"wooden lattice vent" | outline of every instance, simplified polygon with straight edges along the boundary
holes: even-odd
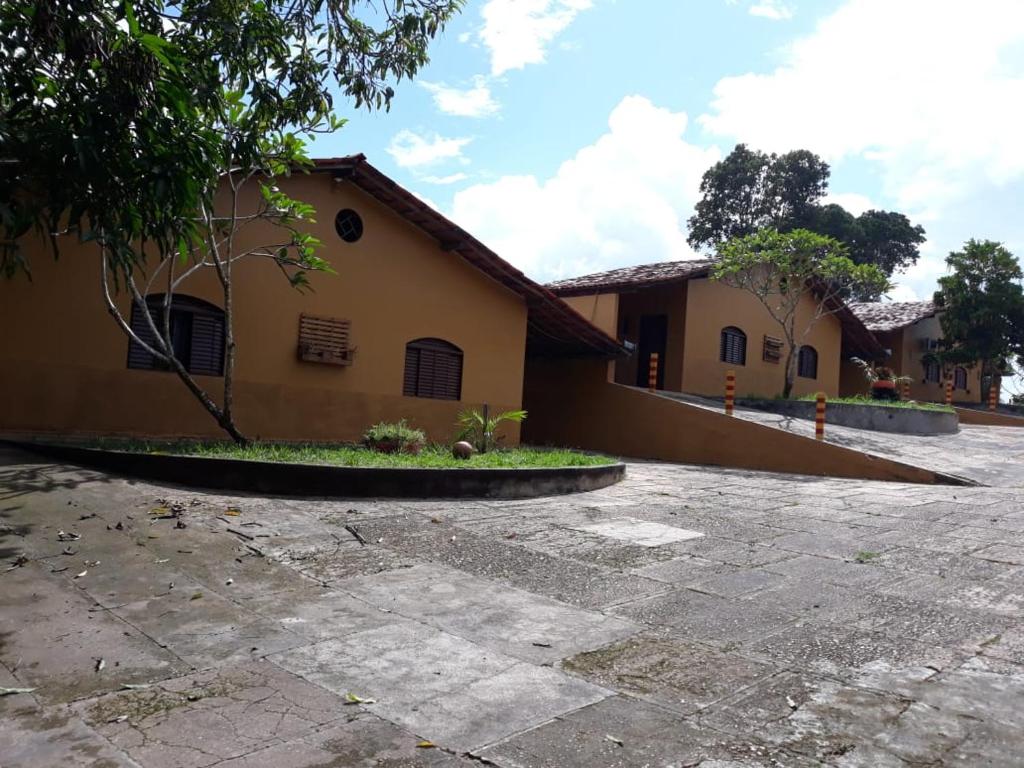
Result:
[[[300,361],[346,366],[352,364],[355,348],[350,346],[350,320],[312,316],[303,314],[300,318],[299,327],[298,354]]]
[[[778,364],[781,360],[783,343],[781,339],[765,335],[764,337],[763,354],[763,361]]]

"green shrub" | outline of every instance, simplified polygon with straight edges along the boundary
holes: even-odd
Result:
[[[364,433],[363,440],[364,445],[373,450],[385,453],[418,453],[425,443],[426,437],[424,431],[410,427],[403,419],[396,423],[381,422],[372,426]]]
[[[461,429],[457,439],[469,441],[479,453],[486,453],[495,447],[496,441],[494,433],[500,424],[507,421],[517,423],[521,422],[527,417],[527,412],[523,410],[507,411],[493,417],[481,410],[470,409],[461,413],[458,418]]]

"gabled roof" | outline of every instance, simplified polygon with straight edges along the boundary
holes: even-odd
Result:
[[[549,283],[548,287],[558,296],[571,296],[584,294],[620,292],[669,284],[707,275],[714,262],[711,258],[706,260],[676,261],[633,266],[571,278]]]
[[[633,266],[562,280],[547,285],[556,294],[564,297],[600,293],[619,293],[646,289],[684,282],[690,279],[708,277],[716,259],[675,261]],[[850,306],[837,299],[828,302],[831,311],[841,323],[843,339],[844,354],[861,356],[867,359],[878,359],[885,356],[884,349],[869,329],[851,310]]]
[[[524,299],[528,310],[527,354],[541,356],[589,356],[612,357],[625,353],[618,342],[585,319],[548,289],[530,279],[474,237],[370,164],[363,154],[343,157],[314,159],[314,171],[330,173],[353,184],[437,240],[443,250],[454,253],[479,270]]]
[[[904,328],[924,319],[935,316],[937,310],[933,301],[929,300],[906,302],[851,302],[849,305],[854,314],[863,322],[868,329],[874,332],[888,332]]]

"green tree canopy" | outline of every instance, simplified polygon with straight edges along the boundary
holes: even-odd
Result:
[[[0,5],[0,268],[9,273],[24,264],[16,239],[34,228],[48,235],[71,233],[105,240],[111,255],[128,271],[139,257],[139,242],[162,255],[184,248],[196,235],[195,211],[210,203],[222,174],[229,168],[283,170],[302,157],[301,137],[336,128],[332,91],[337,88],[357,106],[387,107],[394,92],[388,82],[411,76],[427,61],[427,43],[462,4],[459,0],[179,0],[8,0]]]
[[[850,291],[883,292],[888,289],[887,275],[878,267],[870,264],[857,264],[849,258],[846,247],[837,240],[803,229],[782,233],[771,228],[727,241],[720,249],[720,258],[712,270],[712,278],[753,294],[779,325],[787,346],[783,397],[790,397],[795,379],[799,349],[816,322],[840,309],[840,297]],[[810,308],[806,317],[801,312],[802,303]]]
[[[888,276],[915,263],[925,238],[923,228],[912,224],[902,213],[870,210],[856,217],[837,204],[822,205],[821,201],[828,190],[830,168],[820,157],[804,149],[783,154],[763,153],[739,143],[726,158],[713,166],[704,174],[700,188],[701,197],[689,222],[689,243],[696,248],[716,248],[730,239],[749,235],[766,228],[785,232],[800,228],[828,236],[843,243],[851,260],[858,264],[876,265]],[[862,290],[851,294],[861,300],[877,300],[878,294],[866,293]]]
[[[1024,291],[1021,284],[1024,275],[1016,257],[999,242],[970,239],[960,251],[951,252],[945,261],[952,273],[939,278],[939,289],[933,297],[940,311],[944,337],[941,347],[935,355],[942,364],[971,365],[981,361],[985,375],[996,375],[1012,372],[1012,365],[1024,355]]]

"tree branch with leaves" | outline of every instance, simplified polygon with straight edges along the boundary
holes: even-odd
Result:
[[[389,83],[413,77],[428,60],[426,47],[463,4],[460,0],[155,0],[12,0],[0,5],[0,271],[9,276],[32,269],[22,244],[33,231],[50,241],[56,256],[66,236],[96,244],[105,303],[119,328],[182,381],[233,440],[246,440],[235,424],[232,396],[236,355],[233,315],[236,271],[244,260],[267,259],[277,264],[292,287],[308,288],[307,273],[329,271],[328,263],[315,255],[319,242],[303,230],[315,214],[312,208],[283,194],[273,180],[309,168],[305,142],[344,125],[334,114],[335,91],[357,107],[388,108],[395,91]],[[221,289],[225,322],[224,387],[218,404],[176,356],[170,333],[175,294],[188,280],[212,270]],[[132,329],[115,300],[120,290],[126,291],[144,321],[150,344]],[[256,247],[239,248],[240,231],[259,225],[275,233]],[[259,185],[262,201],[254,210],[240,211],[239,202],[249,185]],[[163,300],[153,312],[146,297],[161,285]]]
[[[994,383],[997,377],[1012,374],[1024,355],[1024,274],[1016,257],[999,242],[971,239],[958,251],[951,252],[945,261],[951,273],[938,279],[939,289],[934,296],[943,332],[938,348],[928,356],[947,370],[952,366],[972,367],[981,363],[983,377]]]
[[[851,291],[870,290],[881,293],[889,288],[885,273],[874,265],[856,264],[849,258],[845,246],[833,239],[802,229],[781,233],[773,229],[764,229],[753,234],[732,239],[723,245],[711,274],[712,279],[752,294],[779,326],[786,345],[783,397],[790,397],[795,381],[799,349],[817,322],[841,309],[843,296]],[[801,306],[809,307],[809,316],[801,318]]]

